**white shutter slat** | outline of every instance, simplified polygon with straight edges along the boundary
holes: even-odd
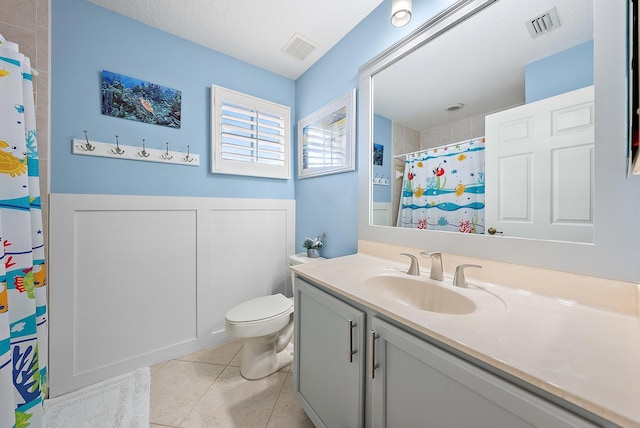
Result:
[[[215,156],[215,160],[212,166],[212,172],[262,176],[278,178],[289,178],[289,135],[290,111],[288,107],[272,103],[222,88],[213,86],[212,106],[216,116],[212,119],[212,135],[215,142],[213,149]],[[246,168],[250,164],[252,168]]]
[[[243,117],[224,115],[224,113],[221,117],[223,125],[240,123],[248,125],[247,129],[255,128],[257,125],[259,129],[266,130],[270,130],[274,134],[284,135],[284,129],[283,131],[284,123],[277,123],[269,121],[257,120],[259,121],[242,118]]]

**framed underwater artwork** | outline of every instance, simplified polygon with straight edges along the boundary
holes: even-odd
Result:
[[[355,170],[355,88],[346,94],[321,108],[315,112],[299,120],[298,125],[298,175],[299,179]]]
[[[378,144],[374,143],[373,158],[373,165],[375,165],[382,166],[383,164],[384,151],[384,147],[382,144]]]
[[[102,75],[102,114],[125,119],[174,128],[181,128],[181,91],[127,76],[103,70]]]

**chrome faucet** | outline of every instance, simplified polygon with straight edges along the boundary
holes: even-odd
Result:
[[[482,268],[483,267],[478,265],[472,264],[462,264],[458,266],[457,265],[454,275],[453,281],[453,285],[459,287],[464,288],[468,288],[468,284],[465,277],[464,273],[464,269],[468,267]]]
[[[440,252],[430,252],[424,251],[419,254],[431,256],[431,261],[430,278],[439,281],[443,281],[443,271],[442,256]]]
[[[401,253],[401,255],[403,255],[408,256],[411,260],[411,264],[407,272],[408,275],[417,276],[421,275],[420,274],[419,265],[417,257],[411,254],[407,253]]]

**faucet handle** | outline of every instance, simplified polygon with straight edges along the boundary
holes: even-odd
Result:
[[[436,280],[441,281],[444,279],[443,274],[442,253],[438,252],[430,252],[424,251],[419,254],[427,255],[431,257],[432,261],[431,260],[430,278]]]
[[[482,266],[473,264],[462,264],[458,266],[457,265],[454,275],[453,281],[453,285],[458,287],[465,288],[469,288],[464,274],[464,269],[468,267],[482,268]]]
[[[419,265],[417,257],[411,254],[407,253],[401,253],[401,255],[403,255],[408,256],[411,260],[411,264],[408,271],[407,272],[408,275],[416,276],[420,276]]]

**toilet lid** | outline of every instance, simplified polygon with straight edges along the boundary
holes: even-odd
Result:
[[[291,312],[293,307],[293,302],[280,293],[275,295],[265,296],[249,300],[234,307],[226,313],[225,317],[228,322],[237,323],[253,322],[275,317]]]

